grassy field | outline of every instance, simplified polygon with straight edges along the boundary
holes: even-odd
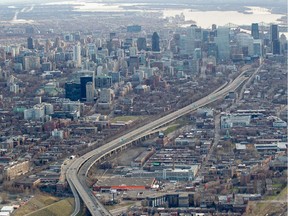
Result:
[[[164,131],[162,132],[166,135],[168,135],[170,133],[171,133],[175,131],[179,128],[179,124],[175,124],[170,126]]]
[[[41,194],[42,195],[36,195],[28,201],[28,203],[23,206],[21,206],[18,210],[17,209],[13,215],[16,216],[22,216],[38,210],[44,207],[52,204],[58,201],[59,201],[59,199],[55,197],[49,195],[45,195]]]
[[[113,124],[114,123],[118,121],[120,121],[127,122],[131,120],[132,121],[138,120],[140,118],[144,118],[140,116],[118,116],[112,119]]]
[[[69,216],[73,212],[74,206],[74,199],[72,198],[67,198],[46,207],[34,212],[28,215],[31,216]]]
[[[287,201],[288,190],[287,185],[280,193],[280,194],[272,196],[268,196],[264,199],[267,200],[285,200]],[[281,185],[278,186],[281,187]]]
[[[281,215],[281,214],[286,212],[287,210],[287,187],[285,187],[281,192],[281,193],[275,196],[270,196],[266,197],[266,199],[262,201],[249,202],[248,210],[245,215],[246,216],[255,216],[274,215]]]

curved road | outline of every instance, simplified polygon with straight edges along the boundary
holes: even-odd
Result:
[[[191,104],[165,116],[154,121],[148,124],[126,134],[117,139],[110,142],[90,152],[75,160],[70,166],[66,173],[66,177],[70,186],[75,197],[75,212],[71,215],[76,215],[80,209],[80,200],[78,194],[79,194],[82,200],[90,211],[91,215],[99,216],[101,215],[106,216],[111,214],[99,201],[93,194],[86,182],[86,176],[89,170],[94,163],[102,158],[111,152],[127,144],[137,140],[146,135],[150,134],[153,130],[173,121],[178,118],[191,112],[199,108],[209,104],[215,101],[224,97],[231,91],[235,91],[243,82],[247,80],[247,77],[243,76],[245,72],[244,71],[232,82],[227,85],[223,88],[219,90],[214,92],[207,96]],[[256,70],[258,71],[261,66]]]

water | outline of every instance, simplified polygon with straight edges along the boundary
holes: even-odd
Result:
[[[258,8],[261,10],[257,10],[254,7],[253,10],[248,10],[249,14],[240,13],[236,11],[192,11],[187,9],[183,10],[176,9],[174,10],[164,10],[163,13],[164,17],[168,17],[172,16],[179,15],[183,13],[186,21],[195,21],[197,25],[206,28],[210,28],[212,24],[216,24],[219,26],[223,26],[230,23],[237,25],[249,25],[252,23],[262,23],[260,22],[269,23],[281,23],[276,20],[280,18],[284,15],[278,14],[271,14],[267,9],[263,8]]]
[[[212,24],[217,24],[218,26],[222,26],[231,23],[237,25],[243,25],[247,24],[249,25],[254,22],[259,23],[263,22],[268,24],[273,23],[279,24],[281,22],[277,20],[283,16],[283,14],[272,14],[269,9],[265,8],[257,7],[247,7],[247,13],[240,13],[236,11],[199,11],[187,9],[165,9],[163,6],[163,9],[149,9],[145,8],[146,12],[152,12],[159,11],[163,12],[163,17],[169,17],[177,15],[184,14],[186,21],[195,21],[197,25],[198,25],[204,28],[210,28]],[[83,1],[70,1],[61,3],[77,3],[81,5],[75,5],[74,7],[76,11],[106,12],[110,12],[139,11],[144,11],[140,8],[134,9],[136,8],[131,9],[123,8],[129,6],[144,6],[148,4],[144,3],[140,4],[132,3],[109,4],[101,3],[87,3]]]
[[[178,9],[165,8],[165,4],[162,3],[163,9],[150,9],[146,7],[142,9],[141,6],[146,6],[149,4],[143,3],[114,3],[106,4],[102,2],[98,3],[87,2],[84,0],[72,0],[68,1],[64,1],[44,3],[43,5],[58,5],[63,4],[72,5],[75,11],[106,12],[124,12],[128,11],[133,12],[162,12],[164,18],[182,14],[183,13],[186,21],[194,21],[199,26],[203,28],[211,28],[211,25],[214,24],[221,26],[231,23],[237,25],[249,25],[252,23],[264,23],[269,24],[271,23],[280,24],[279,17],[280,19],[284,14],[272,14],[269,9],[265,8],[257,7],[247,7],[246,13],[240,13],[236,11],[201,11],[186,9],[179,9],[180,6],[175,5]],[[128,6],[139,6],[136,8],[123,8]],[[158,3],[154,5],[159,5]]]

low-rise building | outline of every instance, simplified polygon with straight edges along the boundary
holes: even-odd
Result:
[[[4,168],[4,173],[5,179],[10,180],[14,179],[18,176],[26,174],[29,170],[30,169],[30,165],[29,161],[22,161],[24,162],[19,162],[13,163]]]

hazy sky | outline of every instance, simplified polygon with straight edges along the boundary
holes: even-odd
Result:
[[[257,4],[262,5],[274,3],[275,4],[280,4],[287,5],[287,0],[204,0],[206,1],[200,0],[150,0],[86,0],[86,2],[103,2],[101,3],[110,2],[128,2],[132,3],[139,2],[159,2],[180,3],[193,3],[191,4],[197,3],[208,4],[212,2],[220,4],[223,3],[229,3],[250,4]],[[27,3],[38,3],[57,2],[70,1],[68,0],[19,0],[0,0],[0,4],[6,4]],[[85,0],[72,0],[80,2],[83,1],[85,2]]]

